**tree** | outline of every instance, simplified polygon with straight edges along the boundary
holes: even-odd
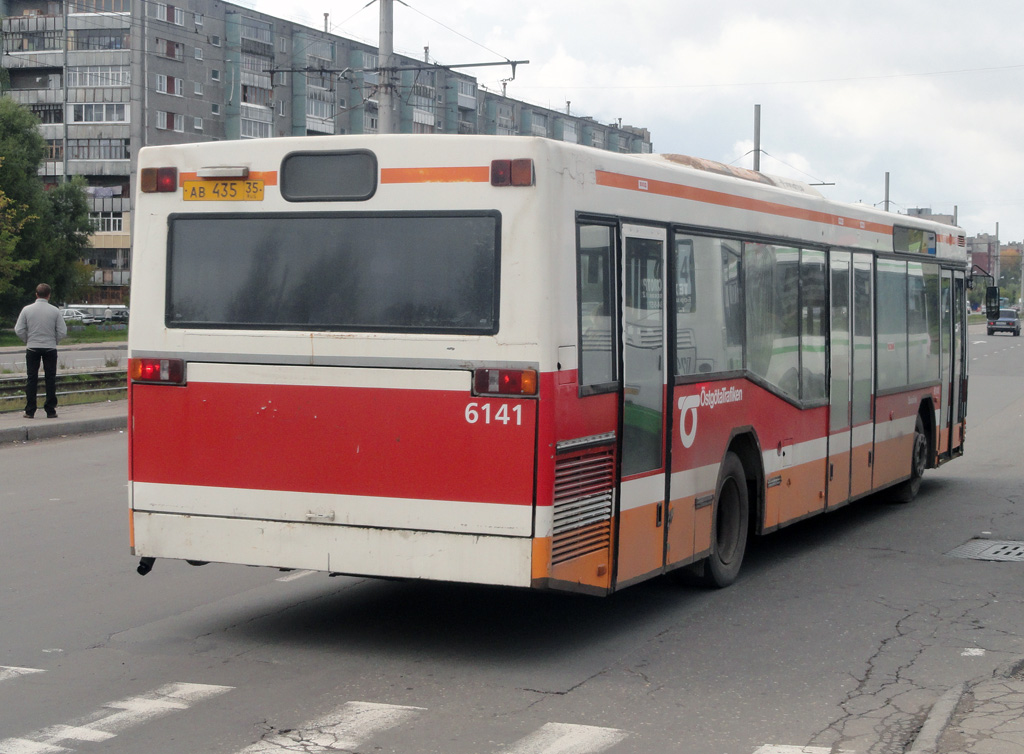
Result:
[[[7,97],[0,97],[0,190],[9,202],[4,206],[8,210],[4,251],[0,251],[0,282],[7,281],[0,288],[0,318],[12,319],[24,304],[31,301],[31,293],[38,282],[46,281],[52,285],[57,300],[66,300],[79,293],[79,287],[85,282],[87,271],[80,261],[92,229],[89,219],[89,205],[82,178],[77,178],[46,192],[38,171],[46,155],[46,143],[39,130],[39,122],[30,111]]]
[[[46,220],[51,239],[33,272],[36,277],[49,283],[60,294],[57,300],[70,301],[83,297],[89,284],[90,269],[80,261],[90,247],[89,238],[95,229],[89,215],[90,207],[84,178],[76,175],[71,181],[58,185],[46,193],[48,211]]]
[[[20,216],[19,208],[0,190],[0,295],[12,288],[12,282],[16,275],[27,270],[31,267],[31,262],[27,260],[19,260],[14,257],[15,248],[21,235],[21,231],[25,223],[33,218],[29,216]]]

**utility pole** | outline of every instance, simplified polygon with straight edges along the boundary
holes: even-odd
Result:
[[[885,173],[884,196],[884,209],[887,213],[890,208],[890,174],[887,170]]]
[[[379,0],[380,10],[379,35],[379,55],[378,66],[380,71],[378,101],[378,133],[383,134],[397,133],[399,129],[395,81],[397,64],[394,54],[393,0]]]
[[[760,120],[761,108],[760,104],[755,104],[754,115],[754,145],[753,170],[760,173],[760,156],[761,152],[760,143]]]

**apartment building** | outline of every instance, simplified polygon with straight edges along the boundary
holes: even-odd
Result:
[[[96,267],[94,278],[101,302],[122,302],[130,280],[132,185],[135,155],[140,146],[212,140],[377,132],[378,55],[373,46],[217,0],[181,0],[179,5],[149,0],[0,0],[3,64],[9,83],[4,94],[29,107],[39,117],[49,153],[40,173],[48,183],[79,174],[87,179],[97,228],[88,262]],[[473,76],[400,55],[400,131],[407,133],[536,135],[625,152],[652,152],[650,133],[645,129],[612,124],[536,106],[481,88]]]

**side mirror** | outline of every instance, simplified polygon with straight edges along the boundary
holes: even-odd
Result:
[[[986,310],[986,317],[991,321],[999,318],[1000,308],[1000,290],[998,286],[988,286],[986,289],[985,306]]]

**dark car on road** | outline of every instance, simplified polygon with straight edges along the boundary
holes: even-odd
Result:
[[[1013,309],[1004,308],[1000,310],[998,320],[989,320],[987,324],[987,329],[988,335],[992,335],[996,332],[1010,332],[1015,336],[1019,336],[1021,332],[1021,323],[1019,313]]]

